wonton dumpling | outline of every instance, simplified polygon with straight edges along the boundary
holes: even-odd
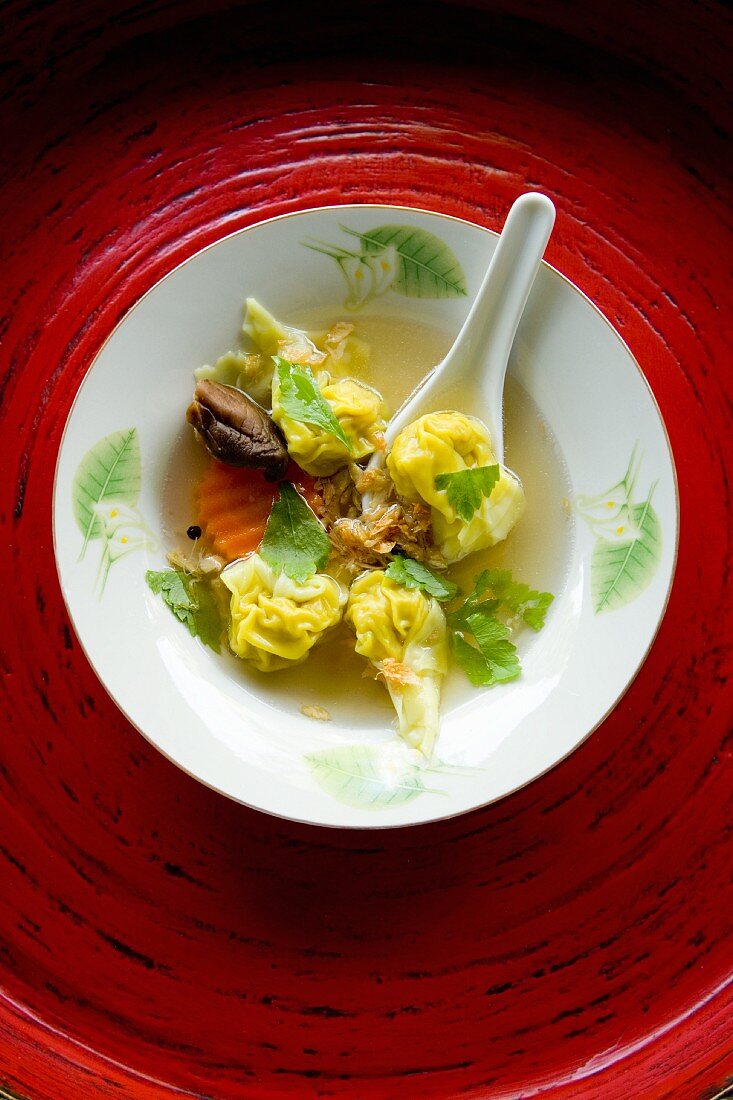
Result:
[[[325,353],[318,350],[304,331],[282,324],[254,298],[247,298],[245,309],[245,319],[242,327],[243,333],[252,340],[258,350],[254,353],[237,350],[227,352],[212,365],[206,364],[193,372],[197,381],[209,380],[236,387],[246,392],[266,409],[270,404],[274,364],[272,356],[284,351],[295,360],[313,365],[321,363],[326,357]]]
[[[268,358],[280,354],[291,361],[304,362],[315,364],[322,362],[326,354],[318,350],[313,342],[303,330],[281,323],[254,298],[247,298],[246,303],[246,313],[242,331],[252,339],[259,350]]]
[[[262,672],[286,668],[304,661],[313,647],[341,620],[348,593],[335,579],[325,574],[315,574],[304,583],[296,583],[284,574],[276,574],[258,554],[254,553],[224,569],[219,577],[231,592],[229,638],[230,647],[237,656],[249,661]]]
[[[215,361],[213,365],[205,365],[195,370],[194,375],[197,381],[208,380],[235,387],[244,391],[265,408],[269,407],[273,366],[271,358],[257,353],[248,353],[241,351],[229,351]]]
[[[374,570],[363,574],[352,584],[345,618],[356,634],[356,651],[369,659],[383,676],[397,713],[399,734],[411,745],[430,758],[439,730],[439,711],[442,680],[447,671],[448,653],[446,620],[439,603],[419,589],[409,589],[388,578],[383,570]]]
[[[351,443],[351,453],[337,437],[317,426],[296,421],[285,414],[279,400],[279,380],[275,371],[272,387],[272,417],[284,434],[290,455],[302,469],[315,476],[329,476],[351,461],[357,461],[373,453],[377,447],[385,427],[382,397],[376,390],[352,378],[331,381],[327,372],[318,373],[317,380],[321,393],[330,406]]]
[[[462,520],[449,502],[446,491],[435,489],[435,479],[438,474],[458,472],[472,467],[492,465],[495,461],[487,428],[478,419],[448,410],[423,416],[399,432],[387,460],[387,467],[399,495],[410,501],[423,501],[431,507],[434,542],[448,562],[454,562],[477,550],[492,546],[506,538],[522,513],[525,504],[524,491],[517,477],[504,467],[490,497],[485,497],[469,522]]]

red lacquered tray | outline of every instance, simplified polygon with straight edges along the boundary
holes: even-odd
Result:
[[[296,13],[274,4],[86,2],[4,5],[0,56],[3,173],[0,236],[5,263],[2,310],[2,714],[6,724],[0,752],[0,1082],[11,1092],[36,1100],[286,1097],[693,1098],[714,1095],[733,1076],[733,899],[731,895],[731,545],[730,198],[725,173],[730,21],[718,3],[560,3],[302,5]],[[94,677],[71,629],[56,579],[50,525],[53,469],[65,418],[89,362],[122,314],[161,276],[205,244],[265,216],[320,203],[375,201],[415,204],[498,227],[511,201],[526,188],[541,188],[555,200],[559,219],[547,258],[595,300],[628,341],[656,394],[670,432],[680,478],[682,521],[678,571],[667,616],[642,672],[616,711],[571,758],[525,790],[480,813],[415,830],[355,834],[291,825],[230,803],[176,770],[128,725]]]

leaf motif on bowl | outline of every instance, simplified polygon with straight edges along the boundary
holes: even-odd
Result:
[[[307,754],[305,758],[313,778],[323,790],[341,802],[354,807],[378,810],[408,802],[424,792],[443,793],[425,786],[422,776],[425,770],[414,760],[413,755],[398,745],[383,746],[374,744],[348,744]]]
[[[406,297],[425,298],[452,298],[466,296],[467,289],[464,271],[454,252],[439,238],[427,230],[410,226],[389,224],[361,233],[342,224],[341,229],[360,243],[356,249],[313,239],[302,241],[305,247],[330,257],[337,263],[348,290],[345,308],[355,309],[390,290]]]
[[[649,585],[659,565],[662,549],[662,534],[659,519],[651,503],[657,482],[651,483],[644,500],[634,501],[634,493],[642,459],[638,443],[633,448],[626,472],[620,481],[606,491],[595,496],[579,496],[576,508],[597,538],[591,557],[591,591],[594,610],[596,614],[620,608],[632,601]]]
[[[136,429],[131,428],[114,432],[102,438],[87,451],[77,468],[72,487],[72,505],[76,521],[83,537],[79,560],[84,558],[89,543],[97,540],[102,542],[96,585],[99,596],[103,593],[110,567],[122,557],[136,550],[153,546],[154,540],[136,505],[139,497],[142,473],[139,441]]]

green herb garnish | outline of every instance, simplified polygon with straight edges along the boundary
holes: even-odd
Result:
[[[282,572],[298,583],[302,583],[325,566],[329,557],[331,544],[323,526],[303,498],[289,482],[283,482],[280,486],[279,496],[273,505],[259,550],[260,556],[277,572]]]
[[[439,474],[435,478],[435,488],[446,492],[448,501],[460,518],[468,523],[481,505],[483,497],[489,498],[500,477],[500,468],[498,464],[488,466],[475,467],[452,473]]]
[[[352,445],[341,424],[323,395],[310,368],[306,366],[291,363],[279,356],[273,356],[277,371],[279,391],[278,401],[284,413],[293,420],[318,427],[336,437],[351,454]]]
[[[535,631],[539,631],[544,624],[547,611],[554,598],[552,594],[532,589],[529,585],[514,580],[509,570],[488,570],[479,575],[481,594],[490,593],[491,597],[500,601],[513,615],[518,616]]]
[[[534,630],[539,631],[544,624],[546,613],[554,597],[549,593],[535,590],[525,583],[516,581],[509,570],[485,570],[474,579],[474,590],[467,598],[463,606],[453,615],[460,615],[464,618],[479,606],[487,610],[496,610],[500,605],[513,616],[519,618]]]
[[[422,563],[406,556],[399,555],[395,557],[386,568],[386,576],[398,583],[410,589],[421,589],[440,601],[448,601],[454,599],[459,591],[456,584],[434,573]]]
[[[199,637],[202,642],[218,653],[220,649],[220,641],[222,630],[221,618],[216,602],[208,584],[178,570],[171,569],[162,571],[146,571],[146,580],[149,587],[155,594],[160,595],[176,617],[186,626],[192,636]]]
[[[552,594],[540,592],[521,582],[515,582],[509,570],[485,570],[475,578],[473,590],[460,605],[448,614],[447,619],[451,634],[452,649],[456,662],[465,672],[471,682],[477,686],[489,686],[516,678],[522,669],[512,640],[513,627],[523,623],[538,631],[543,626],[547,610],[553,599]]]
[[[469,643],[464,636],[454,632],[451,639],[453,653],[457,663],[475,686],[492,686],[498,683],[506,682],[519,676],[521,669],[515,646],[509,641],[510,631],[497,620],[482,620],[480,629],[481,641],[477,647]]]

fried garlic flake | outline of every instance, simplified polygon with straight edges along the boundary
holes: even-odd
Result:
[[[300,710],[303,715],[312,719],[325,722],[331,720],[331,716],[329,712],[325,707],[318,705],[301,705]]]
[[[355,483],[356,489],[360,494],[371,493],[386,497],[393,494],[393,484],[386,468],[377,468],[362,470],[356,466]]]
[[[348,568],[355,572],[370,568],[380,568],[388,564],[388,556],[398,549],[408,555],[437,569],[445,568],[446,563],[432,543],[430,517],[430,510],[423,505],[400,501],[393,501],[359,516],[337,519],[327,531],[336,551],[344,560]]]
[[[404,686],[409,685],[415,685],[419,683],[418,677],[411,667],[405,663],[392,658],[386,658],[378,664],[379,673],[387,683],[395,684]]]
[[[324,339],[324,343],[330,348],[335,349],[342,345],[349,335],[353,332],[355,327],[353,323],[342,321],[335,323],[327,333]],[[337,354],[336,358],[340,357]]]
[[[300,365],[318,366],[326,359],[326,353],[318,350],[311,344],[297,341],[291,342],[280,340],[279,345],[279,355],[288,362]]]
[[[360,511],[358,495],[350,471],[346,468],[329,477],[323,477],[316,480],[317,497],[314,506],[314,510],[323,523],[327,530],[342,517],[356,517]]]

